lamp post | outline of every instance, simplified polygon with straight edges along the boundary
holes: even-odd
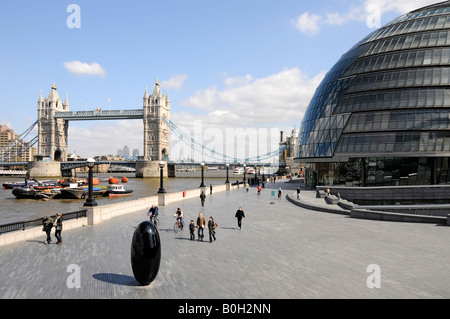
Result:
[[[229,178],[229,172],[228,174],[229,169],[229,165],[227,162],[226,167],[226,182],[224,183],[230,183]]]
[[[88,197],[84,205],[89,207],[98,206],[98,204],[95,200],[93,196],[93,168],[95,167],[96,163],[94,159],[93,158],[89,158],[87,161],[87,165],[89,169],[88,177],[89,183]]]
[[[246,185],[246,166],[245,162],[243,166],[244,170],[244,178],[243,176],[244,188]]]
[[[158,192],[158,194],[162,194],[166,193],[166,192],[163,186],[163,170],[165,166],[165,162],[164,161],[160,161],[158,164],[158,165],[160,168],[160,188]]]
[[[200,187],[205,187],[204,182],[204,168],[205,164],[203,162],[200,164],[201,168],[201,183]]]

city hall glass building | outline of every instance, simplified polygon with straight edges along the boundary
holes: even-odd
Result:
[[[327,74],[313,96],[303,119],[296,147],[296,161],[305,163],[305,181],[308,188],[318,185],[366,186],[389,186],[450,184],[450,0],[407,13],[372,33],[344,54]]]

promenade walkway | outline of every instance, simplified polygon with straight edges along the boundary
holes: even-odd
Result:
[[[116,217],[98,225],[63,231],[63,245],[43,245],[45,234],[40,238],[0,247],[0,298],[41,298],[48,299],[71,298],[89,299],[96,298],[122,298],[237,299],[358,298],[450,298],[450,279],[448,272],[450,232],[448,227],[429,224],[394,223],[355,219],[342,215],[309,210],[293,205],[283,197],[288,191],[295,197],[296,184],[280,183],[268,184],[259,197],[253,187],[248,193],[241,189],[209,195],[204,208],[197,199],[186,200],[160,208],[160,234],[162,246],[162,256],[159,274],[150,286],[142,287],[134,280],[130,259],[130,245],[135,226],[147,219],[145,211]],[[178,206],[184,211],[186,224],[201,212],[207,217],[213,216],[218,224],[217,241],[210,245],[206,229],[204,242],[189,240],[188,230],[175,234],[172,229],[174,222],[172,216]],[[243,207],[246,216],[241,232],[236,226],[234,215],[239,206]],[[369,288],[367,282],[375,274],[380,274],[380,288]],[[279,187],[284,190],[280,200],[271,193]],[[379,272],[373,272],[369,265],[379,265]],[[77,282],[76,273],[79,273],[79,288],[72,288]],[[308,193],[302,190],[305,199]]]

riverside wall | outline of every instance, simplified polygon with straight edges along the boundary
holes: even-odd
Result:
[[[206,194],[204,195],[209,196],[209,188],[199,188],[183,191],[171,193],[159,194],[143,198],[111,204],[91,207],[82,206],[80,209],[87,210],[87,217],[71,220],[64,221],[63,226],[63,232],[67,230],[85,226],[89,226],[96,225],[115,217],[136,212],[146,213],[153,204],[160,206],[165,206],[175,202],[181,201],[187,199],[199,198],[202,190]],[[10,232],[0,235],[0,246],[22,241],[29,240],[38,237],[45,239],[45,234],[42,230],[42,227],[33,227],[28,229]],[[239,187],[228,183],[221,185],[215,185],[213,191],[215,193],[234,190]]]

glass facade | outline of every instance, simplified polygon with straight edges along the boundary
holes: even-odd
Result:
[[[447,167],[450,156],[450,0],[410,12],[400,17],[366,37],[347,52],[328,73],[317,89],[308,107],[302,122],[296,148],[297,161],[306,163],[307,182],[311,185],[329,185],[366,186],[448,184]]]

